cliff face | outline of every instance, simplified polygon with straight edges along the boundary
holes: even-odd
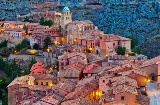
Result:
[[[137,3],[130,4],[125,3],[127,4],[118,3],[116,4],[112,2],[113,3],[106,2],[101,4],[105,4],[103,8],[91,9],[87,8],[75,10],[73,12],[73,20],[77,20],[77,19],[81,20],[85,19],[89,19],[94,22],[94,24],[98,26],[99,29],[104,31],[106,33],[111,33],[123,36],[126,36],[133,35],[139,39],[139,45],[141,49],[143,54],[145,54],[150,57],[154,57],[158,55],[160,55],[160,48],[158,43],[157,45],[159,39],[153,39],[152,37],[156,35],[160,34],[160,2],[152,1],[148,2],[140,1]],[[146,52],[148,51],[145,49],[150,49],[150,52]],[[152,42],[154,46],[153,48],[152,46]],[[157,51],[154,51],[156,47]]]
[[[102,8],[96,9],[84,9],[78,10],[73,11],[73,20],[80,19],[78,20],[89,19],[94,22],[95,26],[96,24],[100,30],[102,30],[107,33],[112,33],[124,36],[133,35],[137,37],[139,39],[140,43],[144,43],[144,41],[153,36],[158,34],[160,29],[159,26],[159,19],[158,15],[160,11],[158,9],[156,6],[156,3],[150,3],[152,4],[145,2],[140,2],[137,4],[106,4],[102,10]]]

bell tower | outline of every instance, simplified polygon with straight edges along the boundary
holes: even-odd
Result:
[[[71,22],[72,22],[72,17],[69,9],[66,5],[63,10],[62,18],[61,21],[61,25],[63,29],[65,29],[67,24]]]

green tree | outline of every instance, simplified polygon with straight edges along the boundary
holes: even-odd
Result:
[[[120,55],[125,55],[126,49],[125,47],[120,47],[120,45],[117,49],[117,54]]]
[[[141,51],[139,47],[140,46],[135,46],[132,50],[132,52],[139,54],[141,53]]]
[[[22,48],[21,44],[18,44],[15,46],[15,50],[20,51]]]
[[[43,48],[45,49],[48,48],[48,45],[51,45],[51,40],[49,36],[47,36],[44,40],[44,44]]]
[[[36,60],[35,58],[32,58],[30,63],[29,66],[29,71],[31,69],[32,65],[33,65],[38,62]]]
[[[132,49],[136,46],[138,45],[138,39],[134,36],[128,36],[126,37],[131,39],[131,49]]]
[[[4,47],[8,47],[7,46],[8,41],[6,40],[4,40],[4,41],[0,43],[0,48]]]
[[[50,27],[54,24],[53,23],[52,20],[46,20],[45,22],[45,26],[46,25]]]
[[[33,46],[34,49],[39,50],[40,48],[39,44],[35,43]]]
[[[41,17],[40,21],[40,25],[45,25],[45,22],[44,17]]]
[[[22,48],[25,48],[29,46],[30,45],[30,41],[29,43],[28,38],[27,40],[26,38],[22,40],[21,44]]]
[[[2,49],[1,54],[1,55],[5,57],[9,57],[10,53],[9,49],[6,47]]]
[[[23,29],[24,29],[26,34],[28,34],[28,28],[24,23]]]
[[[31,22],[32,24],[33,20],[31,20],[27,17],[25,17],[23,22]]]

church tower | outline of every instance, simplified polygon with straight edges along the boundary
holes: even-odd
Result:
[[[63,29],[65,29],[67,24],[71,22],[72,22],[72,17],[69,9],[66,5],[63,10],[62,18],[61,21],[61,25]]]

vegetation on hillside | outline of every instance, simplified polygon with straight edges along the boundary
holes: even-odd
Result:
[[[44,44],[43,48],[45,49],[48,48],[49,45],[51,45],[51,40],[49,36],[47,36],[44,40]]]
[[[50,28],[53,24],[53,21],[49,19],[50,20],[45,20],[44,17],[41,17],[40,22],[39,21],[40,25],[49,26]]]
[[[26,38],[22,40],[22,42],[16,45],[15,48],[16,51],[19,51],[25,48],[28,48],[30,44],[28,40],[28,38],[27,40]]]

